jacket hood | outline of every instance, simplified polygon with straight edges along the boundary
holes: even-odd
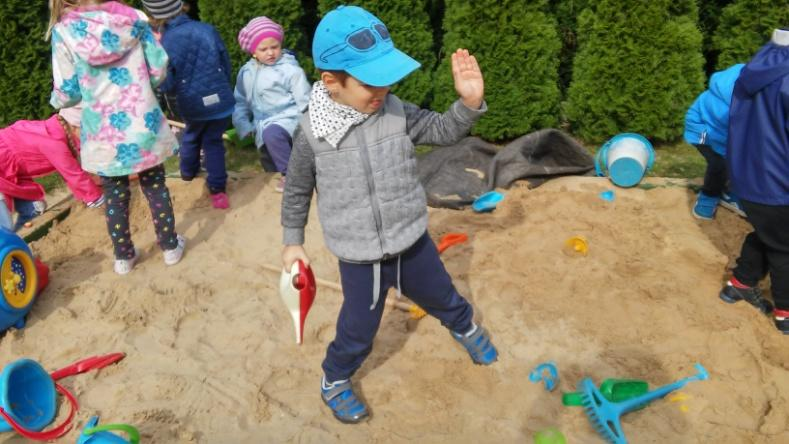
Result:
[[[738,82],[750,96],[754,96],[769,85],[784,76],[789,75],[789,46],[784,46],[771,42],[763,47],[743,69],[740,75]]]
[[[59,36],[73,52],[92,66],[101,66],[115,62],[122,58],[139,44],[147,21],[134,9],[114,1],[91,6],[77,8],[65,14],[59,26]]]

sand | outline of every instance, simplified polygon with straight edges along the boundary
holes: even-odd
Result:
[[[249,174],[230,181],[231,211],[212,210],[202,182],[169,181],[175,204],[178,230],[189,238],[185,259],[173,268],[164,265],[141,194],[135,193],[132,218],[134,239],[143,256],[131,274],[122,278],[112,272],[111,250],[102,212],[74,204],[71,215],[31,247],[52,269],[50,286],[38,299],[23,331],[10,330],[0,341],[0,363],[30,356],[52,371],[85,356],[121,351],[128,357],[113,367],[63,380],[81,402],[75,429],[60,442],[74,442],[87,418],[97,413],[104,421],[136,424],[146,443],[506,442],[530,442],[535,431],[557,426],[572,443],[601,442],[580,408],[562,406],[561,397],[587,375],[598,382],[610,377],[646,379],[654,387],[693,374],[696,361],[708,368],[711,379],[685,386],[680,400],[661,400],[622,419],[625,433],[631,443],[789,443],[789,344],[767,318],[745,303],[726,305],[716,297],[736,257],[748,223],[723,208],[711,223],[691,218],[692,193],[682,182],[654,179],[655,189],[617,189],[615,202],[604,202],[597,194],[612,187],[605,179],[572,177],[555,180],[531,191],[521,185],[510,190],[497,210],[490,214],[430,209],[430,233],[436,241],[447,232],[466,232],[470,242],[448,249],[442,256],[459,290],[473,302],[478,320],[490,330],[501,357],[492,367],[475,366],[435,319],[412,320],[407,313],[387,308],[372,354],[354,378],[373,414],[371,421],[354,427],[338,423],[319,399],[320,366],[341,302],[340,293],[322,286],[307,321],[304,345],[296,346],[291,321],[277,293],[279,275],[262,269],[261,264],[279,265],[281,229],[274,175]],[[313,205],[306,246],[318,278],[339,282],[336,259],[325,249]],[[552,394],[527,379],[531,369],[548,359],[557,363],[562,380]],[[589,255],[573,257],[561,252],[565,238],[583,234],[589,240]],[[24,442],[10,433],[0,436],[2,443]]]

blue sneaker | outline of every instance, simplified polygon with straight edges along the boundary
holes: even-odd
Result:
[[[746,215],[742,208],[736,195],[730,192],[724,192],[721,197],[720,201],[720,205],[732,211],[742,217],[746,217]]]
[[[338,383],[327,384],[324,377],[321,382],[321,397],[324,402],[332,411],[336,419],[347,424],[355,424],[361,422],[366,419],[369,415],[366,405],[356,396],[349,380]]]
[[[498,356],[497,350],[490,340],[488,332],[482,327],[474,325],[473,329],[470,334],[463,335],[450,331],[452,337],[465,347],[474,363],[482,365],[489,365],[496,361]]]
[[[692,213],[696,218],[704,220],[713,220],[720,198],[707,195],[703,192],[699,192],[696,202],[693,208]]]

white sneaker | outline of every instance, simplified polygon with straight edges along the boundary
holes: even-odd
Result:
[[[168,265],[174,265],[178,263],[182,258],[184,254],[186,240],[182,235],[177,235],[177,247],[173,249],[163,251],[164,262]]]
[[[114,270],[117,274],[121,275],[125,275],[131,272],[139,256],[137,249],[135,247],[134,252],[134,256],[130,259],[115,259],[114,266]]]

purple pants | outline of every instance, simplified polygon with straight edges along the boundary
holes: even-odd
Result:
[[[273,161],[277,171],[285,175],[287,172],[287,168],[291,152],[292,144],[292,140],[290,134],[283,128],[276,124],[271,124],[262,131],[263,146],[259,147],[260,152],[267,151]]]

